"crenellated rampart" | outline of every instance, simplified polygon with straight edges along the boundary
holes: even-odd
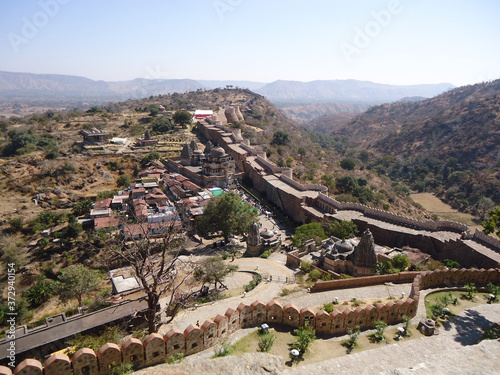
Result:
[[[256,300],[251,305],[240,303],[236,309],[230,308],[223,314],[219,314],[213,319],[208,319],[199,327],[191,324],[183,331],[173,328],[163,336],[157,333],[152,333],[142,342],[135,338],[130,338],[120,345],[108,342],[95,353],[92,349],[86,348],[78,350],[71,358],[67,354],[55,353],[42,363],[34,359],[27,359],[18,364],[14,371],[14,375],[103,375],[108,373],[111,364],[132,363],[135,369],[162,363],[168,358],[177,354],[190,355],[212,347],[239,329],[264,324],[278,324],[294,327],[309,325],[315,328],[317,335],[342,335],[359,325],[362,330],[373,328],[375,322],[380,320],[392,325],[402,321],[404,316],[412,317],[416,315],[421,291],[428,288],[460,286],[473,282],[478,286],[484,286],[489,283],[500,284],[500,269],[452,269],[421,272],[404,272],[399,274],[317,282],[311,292],[379,284],[387,282],[406,282],[413,279],[411,292],[409,298],[359,307],[354,310],[347,308],[342,311],[335,310],[331,313],[321,310],[316,312],[310,307],[299,308],[290,302],[283,306],[274,299],[266,304]],[[0,375],[13,375],[10,367],[0,366]]]

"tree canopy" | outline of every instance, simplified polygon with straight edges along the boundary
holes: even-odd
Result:
[[[239,196],[235,193],[230,191],[214,198],[208,203],[204,213],[200,218],[198,222],[198,229],[202,235],[221,233],[225,240],[228,241],[231,235],[242,235],[247,232],[251,224],[257,220],[257,211],[251,206],[243,202]]]
[[[58,285],[57,292],[61,299],[61,300],[65,301],[75,297],[78,300],[79,306],[82,306],[82,300],[83,296],[99,289],[101,284],[102,276],[98,271],[89,269],[89,268],[81,264],[75,264],[63,269],[58,277],[59,282]]]
[[[349,238],[358,234],[358,229],[355,223],[351,221],[346,221],[342,220],[338,221],[333,221],[329,220],[324,223],[323,227],[325,232],[327,236],[334,236],[341,239],[345,239]]]
[[[341,160],[340,164],[341,168],[345,169],[346,170],[354,170],[355,166],[355,162],[351,159],[347,158],[345,158]]]
[[[291,140],[289,134],[286,132],[281,130],[277,130],[279,131],[274,132],[273,138],[271,143],[276,145],[280,145],[284,146],[289,144]]]
[[[174,122],[175,123],[179,125],[184,126],[190,124],[193,116],[189,112],[185,111],[177,111],[173,116],[172,118]]]
[[[217,285],[219,284],[224,287],[223,281],[225,277],[236,271],[238,267],[234,265],[230,265],[225,263],[220,257],[215,256],[209,258],[205,261],[200,263],[194,271],[194,276],[196,280],[202,283],[202,287],[205,284],[214,284],[215,291],[218,291]]]
[[[496,207],[496,208],[489,212],[489,219],[481,223],[484,229],[484,233],[489,234],[494,233],[498,236],[500,237],[500,207]]]
[[[302,225],[296,228],[295,234],[292,239],[292,245],[298,247],[302,247],[305,240],[312,238],[319,244],[322,240],[327,238],[327,237],[320,223],[314,222],[316,223],[311,223]]]

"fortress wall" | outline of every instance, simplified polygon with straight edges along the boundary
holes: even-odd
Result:
[[[493,259],[484,254],[479,252],[460,239],[454,240],[441,240],[435,237],[424,234],[415,234],[403,231],[398,231],[391,228],[384,227],[383,223],[379,225],[366,222],[362,217],[353,220],[361,232],[369,228],[373,236],[375,242],[381,245],[392,247],[402,247],[407,246],[425,250],[425,252],[437,260],[451,259],[459,262],[461,266],[468,267],[477,267],[486,268],[497,267],[498,263]]]
[[[486,244],[493,248],[495,251],[500,253],[500,239],[496,238],[492,236],[488,235],[481,231],[476,229],[476,230],[473,236],[473,239],[478,240],[478,241]]]
[[[418,220],[379,209],[373,208],[362,204],[350,202],[340,202],[320,192],[318,199],[319,203],[322,208],[326,205],[332,206],[333,208],[343,210],[352,210],[362,212],[365,216],[384,221],[417,229],[435,231],[441,230],[461,233],[463,232],[467,232],[471,229],[467,225],[452,221],[436,221],[436,222],[429,220],[424,221]],[[500,240],[499,243],[500,248]]]
[[[421,272],[401,272],[396,274],[374,276],[358,277],[326,281],[317,281],[315,285],[311,288],[311,292],[319,292],[331,290],[367,286],[381,284],[388,282],[410,282]]]
[[[300,191],[305,191],[310,190],[314,191],[327,192],[328,189],[324,186],[319,184],[301,184],[300,182],[296,181],[291,178],[286,176],[287,175],[281,175],[280,178],[283,181],[292,186],[296,189]]]
[[[177,354],[190,355],[213,346],[243,326],[259,325],[263,323],[274,324],[281,324],[293,327],[311,325],[319,335],[344,335],[349,328],[354,328],[359,325],[363,329],[372,329],[377,319],[393,324],[403,321],[404,316],[415,317],[421,290],[429,288],[459,286],[472,282],[479,286],[484,286],[491,282],[498,285],[500,281],[500,269],[453,269],[422,272],[404,272],[397,274],[328,281],[318,281],[310,291],[330,290],[340,288],[365,286],[389,282],[402,282],[413,280],[410,297],[406,299],[401,298],[395,303],[391,301],[386,304],[369,305],[352,310],[347,308],[342,311],[336,310],[329,314],[321,309],[316,314],[312,308],[306,306],[300,310],[291,302],[283,307],[279,302],[273,300],[265,305],[257,300],[249,306],[242,303],[235,309],[228,309],[224,315],[218,314],[216,318],[206,320],[200,328],[191,324],[183,332],[177,329],[171,329],[163,338],[157,333],[150,334],[143,342],[131,337],[119,347],[113,343],[108,343],[100,348],[97,355],[92,349],[81,349],[75,353],[71,359],[67,355],[59,353],[51,355],[43,364],[36,359],[26,359],[17,365],[13,374],[20,375],[74,375],[80,374],[91,375],[99,375],[107,373],[109,364],[112,359],[118,363],[132,363],[136,369],[164,362],[170,355]],[[0,365],[0,375],[12,375],[12,369]],[[229,333],[228,323],[231,328]]]

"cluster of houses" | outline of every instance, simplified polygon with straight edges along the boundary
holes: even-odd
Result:
[[[224,189],[215,185],[210,185],[210,181],[219,174],[223,177],[221,186],[226,186],[228,171],[232,173],[231,163],[228,163],[228,157],[225,153],[222,158],[225,163],[215,175],[210,168],[200,168],[196,171],[178,168],[182,166],[180,161],[170,161],[169,165],[174,167],[165,169],[154,166],[140,172],[136,180],[128,187],[112,197],[96,201],[92,208],[90,215],[95,230],[121,231],[125,239],[139,239],[145,237],[158,237],[168,231],[171,226],[181,228],[182,224],[179,215],[182,214],[194,221],[197,215],[202,215],[207,204],[213,197],[223,193]],[[195,175],[197,180],[203,182],[203,187],[179,172],[184,172],[189,176]],[[213,164],[214,158],[207,159]]]

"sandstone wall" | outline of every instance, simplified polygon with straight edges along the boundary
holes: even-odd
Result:
[[[309,307],[305,307],[300,310],[292,303],[283,306],[278,302],[273,300],[265,305],[258,300],[249,305],[242,303],[235,309],[228,309],[224,315],[220,314],[213,320],[209,319],[202,324],[202,328],[190,325],[183,333],[177,329],[172,329],[163,336],[156,333],[151,334],[142,342],[137,339],[131,338],[124,342],[120,348],[115,344],[109,343],[100,348],[97,354],[91,349],[81,349],[75,353],[71,359],[67,355],[59,353],[51,356],[42,363],[34,359],[27,359],[18,364],[14,371],[15,375],[73,375],[81,374],[90,375],[101,375],[106,373],[111,360],[116,363],[132,363],[137,368],[148,366],[163,362],[171,355],[181,353],[187,355],[196,353],[214,345],[241,327],[259,325],[263,323],[280,324],[295,327],[309,325],[313,327],[319,335],[344,335],[349,328],[354,328],[359,325],[363,329],[373,328],[376,321],[381,320],[389,324],[393,324],[403,321],[404,316],[415,317],[421,290],[430,288],[455,286],[473,282],[478,286],[484,286],[489,283],[500,284],[500,269],[453,269],[444,271],[412,272],[404,272],[399,274],[356,278],[351,279],[317,282],[311,291],[319,291],[350,287],[372,285],[376,283],[409,281],[413,279],[411,292],[409,298],[383,304],[360,306],[354,310],[347,308],[342,311],[336,310],[329,314],[325,311],[321,310],[316,313]],[[0,375],[13,375],[10,367],[0,366]]]

